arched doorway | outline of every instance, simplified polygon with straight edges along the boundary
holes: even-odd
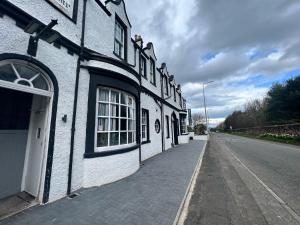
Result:
[[[16,196],[20,196],[26,200],[42,201],[44,192],[44,184],[46,173],[47,155],[49,143],[50,129],[54,95],[54,87],[52,81],[45,70],[33,63],[34,60],[19,56],[15,58],[1,60],[6,57],[0,54],[0,103],[1,107],[0,118],[0,177],[1,181],[0,186],[0,201],[8,201]]]
[[[179,133],[178,128],[178,120],[176,115],[173,111],[172,116],[172,137],[173,143],[174,145],[178,145],[178,137]]]

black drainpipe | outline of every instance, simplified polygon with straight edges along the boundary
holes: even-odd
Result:
[[[73,159],[74,151],[74,143],[76,124],[77,107],[78,95],[79,81],[80,69],[81,61],[83,58],[84,48],[85,28],[86,12],[86,8],[87,0],[83,0],[83,7],[82,28],[81,38],[80,49],[80,53],[77,62],[76,76],[75,89],[74,99],[73,108],[72,124],[71,133],[71,139],[70,152],[69,161],[68,180],[67,195],[70,195],[71,191],[72,181]]]
[[[163,102],[164,98],[163,83],[163,77],[161,73],[160,73],[161,89],[161,99],[162,97],[161,106],[161,120],[162,125],[161,129],[162,133],[162,152],[165,151],[165,140],[164,135],[165,137],[164,133],[165,125],[164,125],[165,123],[164,118],[165,120],[164,111],[164,104]]]
[[[142,155],[141,157],[142,152],[140,151],[142,151],[141,146],[142,148],[141,133],[141,110],[142,110],[141,106],[141,102],[142,84],[142,80],[140,75],[139,78],[139,100],[138,98],[139,105],[138,116],[137,114],[138,122],[137,120],[138,133],[137,131],[139,146],[139,163],[141,167],[142,165]],[[140,65],[141,57],[141,51],[138,47],[137,49],[139,54],[138,53],[139,62],[138,67],[139,65],[139,74],[141,74],[141,69]],[[136,61],[136,56],[135,59]],[[135,63],[137,66],[136,62]]]

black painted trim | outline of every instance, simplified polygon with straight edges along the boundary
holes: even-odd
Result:
[[[164,99],[157,95],[151,91],[142,86],[141,89],[142,92],[146,93],[152,97],[156,100],[160,101],[161,102],[174,110],[179,111],[177,112],[181,111],[184,111],[185,113],[185,111],[174,106],[170,103],[168,102]]]
[[[111,88],[115,88],[128,93],[134,96],[136,101],[137,109],[138,110],[140,109],[140,105],[139,101],[140,97],[139,84],[127,77],[121,74],[114,72],[106,70],[101,69],[89,68],[90,78],[89,94],[88,105],[87,126],[86,133],[86,142],[85,157],[92,154],[95,157],[103,157],[104,155],[98,154],[100,153],[95,153],[95,132],[96,126],[95,128],[96,120],[96,91],[99,86],[103,86]],[[116,151],[109,151],[105,152],[105,157],[106,156],[123,153],[124,151],[120,150],[120,152]],[[137,138],[137,144],[141,143],[138,137],[138,130],[141,125],[137,122],[136,124]],[[140,120],[140,116],[138,112],[136,116],[136,121]]]
[[[43,203],[47,203],[49,199],[50,185],[52,169],[53,159],[54,148],[55,134],[56,124],[57,110],[57,106],[59,91],[58,83],[55,76],[52,72],[47,66],[42,63],[31,57],[26,56],[17,54],[7,53],[3,53],[5,54],[0,54],[0,62],[1,60],[12,59],[17,59],[27,61],[33,64],[34,64],[40,68],[45,71],[50,78],[52,82],[54,89],[54,93],[52,107],[52,113],[50,125],[50,130],[48,147],[48,151],[46,167],[46,171],[44,184]]]
[[[141,144],[143,145],[151,143],[151,140],[147,141],[143,141]]]
[[[94,158],[105,157],[115,155],[127,153],[138,149],[139,147],[139,145],[134,145],[134,146],[126,148],[116,150],[108,151],[99,152],[87,153],[84,154],[84,158],[90,159],[88,158]]]
[[[103,10],[108,16],[109,16],[113,15],[111,13],[106,7],[100,0],[95,0],[95,1]]]
[[[120,64],[116,63],[120,61],[118,61],[103,61],[101,62],[106,62],[113,65],[117,66],[125,70],[133,75],[140,81],[141,77],[136,73],[131,73],[131,70],[127,70],[129,69],[125,66],[124,68],[123,64]],[[108,70],[97,67],[89,66],[85,66],[81,65],[81,68],[84,68],[89,70],[90,71],[95,71],[93,72],[97,73],[102,70],[102,71],[107,72],[117,73],[109,70]],[[123,74],[122,76],[124,76]]]

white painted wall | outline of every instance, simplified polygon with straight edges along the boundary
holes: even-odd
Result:
[[[161,133],[163,128],[161,126],[161,130],[158,134],[155,130],[155,123],[156,119],[159,119],[161,125],[162,125],[161,118],[161,111],[159,105],[155,102],[153,98],[148,95],[142,92],[141,97],[141,108],[143,108],[149,110],[149,127],[150,139],[151,143],[145,144],[142,145],[142,160],[145,160],[158,154],[162,152],[162,138]]]
[[[50,192],[50,201],[56,200],[65,196],[67,187],[68,166],[70,145],[71,125],[71,121],[73,110],[73,105],[76,69],[77,57],[76,55],[72,56],[68,54],[65,48],[58,49],[49,44],[44,41],[40,40],[36,59],[48,67],[55,74],[59,87],[59,93],[57,111],[56,131],[55,140],[53,160],[53,165]],[[0,42],[0,53],[15,53],[23,55],[27,55],[27,44],[29,39],[29,35],[15,25],[15,21],[5,15],[0,20],[0,30],[4,30],[7,32],[1,32],[0,36],[1,40],[6,40]],[[61,117],[66,114],[69,118],[67,123],[62,122]],[[7,29],[8,26],[11,29]]]
[[[139,168],[139,154],[137,150],[122,154],[115,155],[106,157],[95,158],[91,159],[84,159],[83,166],[83,172],[84,170],[83,179],[83,187],[88,188],[88,187],[99,186],[113,182],[119,180],[128,176],[136,172]]]
[[[75,23],[68,18],[60,11],[55,8],[49,3],[45,0],[7,0],[31,15],[46,25],[50,23],[52,19],[58,19],[58,24],[53,29],[59,32],[66,37],[76,43],[80,45],[81,30],[81,26],[83,6],[83,1],[81,0],[78,1],[78,10],[77,23]]]

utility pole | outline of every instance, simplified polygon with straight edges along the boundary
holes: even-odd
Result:
[[[215,81],[208,81],[210,82],[203,83],[203,97],[204,101],[205,115],[206,125],[207,135],[208,133],[208,119],[206,105],[205,89],[205,85],[209,85],[207,84],[212,83]]]

